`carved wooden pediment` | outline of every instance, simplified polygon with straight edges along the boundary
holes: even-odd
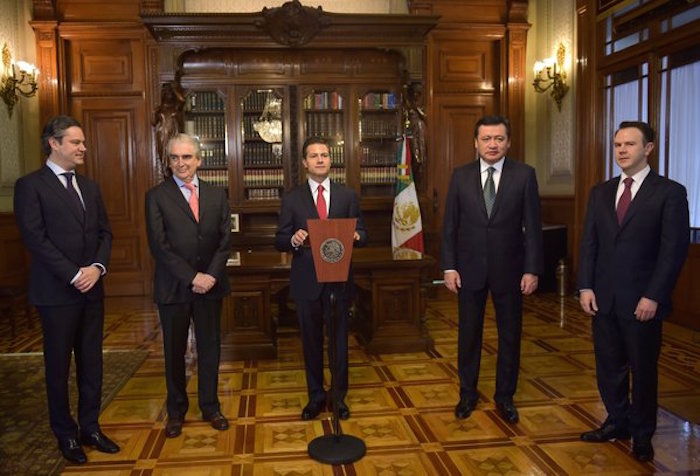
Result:
[[[265,31],[275,42],[288,46],[302,46],[309,42],[324,28],[330,24],[329,18],[325,17],[321,5],[316,9],[302,5],[298,0],[294,0],[284,3],[281,7],[271,8],[262,8],[262,20],[255,20],[255,25]]]

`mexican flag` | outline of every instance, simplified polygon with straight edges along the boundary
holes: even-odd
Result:
[[[395,258],[414,259],[421,258],[424,250],[421,214],[411,167],[411,155],[408,138],[404,135],[397,162],[397,181],[392,220],[392,247]]]

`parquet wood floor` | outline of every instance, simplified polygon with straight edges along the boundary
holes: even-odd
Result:
[[[550,293],[526,298],[520,382],[515,401],[522,419],[518,425],[507,425],[495,411],[493,400],[497,340],[492,307],[487,310],[479,390],[481,395],[477,411],[467,420],[457,421],[452,414],[458,395],[456,367],[457,316],[456,299],[441,290],[428,303],[426,324],[436,344],[433,352],[367,355],[354,338],[350,338],[350,389],[347,401],[353,416],[342,424],[343,432],[363,438],[368,448],[366,457],[351,465],[332,467],[314,462],[307,457],[307,443],[316,436],[331,432],[328,413],[309,423],[298,419],[306,398],[300,342],[295,328],[279,329],[279,358],[272,361],[235,361],[222,363],[219,390],[223,411],[230,419],[231,429],[219,433],[200,420],[196,400],[196,356],[189,354],[191,408],[181,437],[165,439],[165,390],[161,336],[155,307],[145,298],[110,298],[106,302],[105,349],[147,349],[149,357],[101,415],[102,428],[123,446],[120,454],[106,455],[89,450],[87,466],[66,466],[63,474],[128,475],[383,475],[469,475],[700,474],[700,339],[698,335],[666,323],[660,367],[660,396],[659,425],[654,441],[657,456],[652,463],[640,464],[631,455],[629,442],[586,444],[579,441],[579,433],[599,425],[606,416],[597,392],[589,321],[572,297],[562,299]],[[0,352],[25,352],[42,350],[38,321],[31,330],[20,325],[17,338],[10,340],[8,323],[0,323]]]

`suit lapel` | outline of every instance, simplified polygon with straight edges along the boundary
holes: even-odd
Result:
[[[640,209],[643,208],[644,203],[653,196],[658,178],[658,175],[651,171],[649,173],[642,183],[633,200],[632,200],[619,228],[623,228]]]
[[[308,182],[304,184],[304,205],[307,210],[307,216],[312,218],[319,219],[320,218],[315,204],[310,186]]]
[[[68,195],[68,192],[61,181],[49,167],[45,166],[42,170],[42,178],[48,187],[55,192],[56,196],[65,203],[65,208],[69,210],[69,212],[79,223],[83,224],[83,217],[80,217],[79,213],[75,206],[71,201],[71,199]],[[83,196],[83,200],[87,202],[86,196]],[[81,186],[81,192],[83,190]]]
[[[177,206],[194,222],[196,222],[195,218],[182,192],[180,191],[178,185],[172,177],[167,179],[164,183],[164,187],[166,191],[171,197],[171,203],[173,203]],[[201,194],[201,184],[200,186],[200,196]]]
[[[338,189],[339,186],[335,183],[331,182],[330,204],[329,209],[328,218],[335,218],[338,216],[340,204],[339,202],[340,196]]]
[[[513,173],[509,159],[505,158],[500,174],[499,183],[496,194],[491,215],[491,218],[497,214],[499,209],[499,205],[503,200],[502,196],[512,190],[511,183],[514,180]],[[482,200],[484,212],[486,213],[485,201],[483,198],[483,187],[482,190]]]

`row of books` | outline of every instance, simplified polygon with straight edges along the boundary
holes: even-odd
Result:
[[[224,101],[221,98],[216,92],[198,92],[192,94],[188,99],[185,106],[188,112],[199,112],[220,111],[224,111],[225,107]]]
[[[362,137],[389,137],[397,135],[397,125],[392,116],[390,121],[383,118],[375,118],[363,117],[360,122],[360,132]]]
[[[200,150],[200,156],[203,166],[218,167],[222,167],[227,165],[227,161],[225,147],[225,143],[217,143],[208,145],[207,147]]]
[[[331,181],[338,183],[345,183],[345,169],[343,168],[332,168],[329,175]]]
[[[243,145],[243,160],[244,166],[257,166],[262,165],[281,166],[283,162],[282,149],[282,144],[278,143],[274,143],[272,144],[259,142],[251,143],[250,142]]]
[[[307,136],[338,137],[342,137],[344,134],[344,122],[342,114],[335,114],[317,113],[306,111],[306,122]]]
[[[397,98],[395,94],[391,93],[367,93],[361,100],[361,105],[363,109],[369,109],[378,110],[383,109],[385,110],[396,109],[397,105]]]
[[[246,189],[246,199],[251,200],[265,200],[280,199],[280,190],[277,188],[253,189]]]
[[[396,166],[390,167],[362,167],[360,174],[360,180],[362,185],[371,184],[395,184],[397,171]]]
[[[280,169],[246,169],[243,174],[243,182],[244,186],[284,186],[284,172]]]
[[[243,109],[245,111],[254,111],[258,112],[263,110],[268,99],[268,95],[272,99],[274,93],[269,90],[260,90],[252,92],[246,96],[242,103]]]
[[[382,149],[377,149],[363,145],[361,148],[361,165],[380,165],[395,166],[397,158],[397,151]]]
[[[202,139],[225,139],[226,129],[225,119],[223,115],[217,115],[215,116],[201,116],[189,117],[185,122],[185,131],[187,134],[196,136]]]
[[[229,183],[228,170],[205,170],[199,169],[197,172],[198,177],[207,182],[215,185],[220,187],[227,188]]]
[[[330,109],[335,110],[342,110],[344,101],[342,96],[336,92],[317,92],[308,95],[304,99],[304,109],[311,110],[326,110]]]

